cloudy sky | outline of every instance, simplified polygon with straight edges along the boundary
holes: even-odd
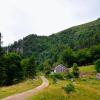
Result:
[[[3,37],[3,44],[4,46],[14,42],[14,41],[24,37],[28,35],[28,34],[32,34],[45,35],[49,35],[70,27],[87,22],[94,20],[100,17],[100,0],[0,0],[0,32],[2,33]]]

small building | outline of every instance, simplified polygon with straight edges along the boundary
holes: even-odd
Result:
[[[57,66],[54,68],[54,73],[68,73],[69,71],[70,70],[63,65],[61,64]]]

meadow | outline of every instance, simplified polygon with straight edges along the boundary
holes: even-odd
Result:
[[[34,88],[38,86],[42,83],[42,81],[40,77],[36,77],[36,79],[32,80],[33,79],[29,79],[25,81],[18,84],[17,84],[10,86],[0,87],[0,99],[11,95],[23,92]]]
[[[71,92],[73,93],[68,94],[65,92],[63,88],[70,80],[60,80],[55,84],[53,84],[52,79],[49,79],[50,83],[50,84],[47,88],[33,96],[27,99],[30,100],[85,100],[83,99],[88,100],[100,100],[100,80],[96,80],[95,77],[95,70],[93,65],[90,66],[86,66],[80,67],[80,72],[84,73],[86,74],[81,77],[82,78],[75,79],[75,91]]]

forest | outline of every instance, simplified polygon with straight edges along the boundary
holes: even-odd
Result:
[[[47,75],[48,74],[51,72],[52,68],[59,64],[62,64],[66,66],[67,67],[72,67],[73,63],[77,63],[79,66],[84,65],[88,65],[92,64],[98,59],[100,59],[100,18],[96,20],[85,24],[76,26],[48,36],[38,36],[34,34],[29,35],[18,41],[16,41],[12,44],[6,47],[1,47],[0,45],[0,85],[10,85],[21,81],[26,78],[32,78],[35,76],[36,72],[44,71]]]

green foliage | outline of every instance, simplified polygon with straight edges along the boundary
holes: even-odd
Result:
[[[34,77],[36,73],[36,65],[34,56],[32,55],[29,59],[27,69],[27,76],[30,78],[34,78]]]
[[[56,79],[55,75],[50,75],[51,79],[52,77],[53,83],[54,84],[58,83],[57,82],[57,77]]]
[[[23,69],[20,64],[21,60],[21,58],[18,54],[14,53],[7,53],[9,54],[4,54],[6,55],[2,56],[2,58],[0,58],[0,85],[10,85],[18,82],[22,80],[23,80]]]
[[[81,49],[83,50],[79,50],[77,53],[77,63],[80,65],[90,64],[92,61],[91,62],[92,56],[89,50],[90,49]]]
[[[67,73],[65,77],[68,79],[69,79],[73,78],[73,74],[72,73],[68,73],[68,75]]]
[[[99,45],[91,47],[90,50],[90,52],[92,56],[91,59],[92,57],[93,62],[97,60],[98,59],[100,59],[100,43]]]
[[[69,94],[70,93],[74,91],[75,89],[73,84],[72,83],[68,83],[64,88],[65,92]]]
[[[23,69],[20,64],[21,58],[18,54],[14,53],[9,53],[5,55],[5,61],[6,71],[7,77],[6,84],[9,85],[17,82],[22,80],[23,78]]]
[[[0,57],[0,86],[4,85],[5,83],[6,85],[6,80],[7,78],[5,65],[4,60],[5,60],[4,57]]]
[[[15,43],[8,47],[9,49],[9,51],[16,51],[18,47],[19,48],[21,52],[21,48],[23,47],[23,56],[25,57],[29,57],[33,54],[35,58],[36,62],[37,66],[38,65],[37,69],[41,71],[45,70],[48,71],[44,73],[49,73],[49,71],[52,65],[56,62],[61,63],[65,65],[69,65],[67,66],[70,67],[74,64],[72,63],[77,63],[78,65],[82,65],[93,64],[93,62],[100,58],[100,20],[96,20],[82,25],[81,25],[70,28],[49,36],[38,36],[33,34],[29,35],[22,40],[17,41],[19,42],[13,42]],[[46,60],[50,60],[50,64],[49,61]]]
[[[3,56],[4,55],[3,48],[1,46],[2,43],[1,38],[1,32],[0,34],[0,86],[5,84],[6,82],[7,75],[6,74],[5,61],[4,63],[5,60]]]
[[[54,73],[50,75],[52,79],[56,79],[63,80],[66,78],[67,74],[63,73]]]
[[[45,74],[50,74],[51,70],[51,61],[48,59],[44,61],[43,65]]]
[[[79,69],[76,63],[74,63],[73,66],[73,71],[72,72],[75,78],[78,78],[79,76]]]
[[[74,57],[72,49],[68,48],[62,52],[60,60],[64,65],[69,65],[67,66],[71,67],[74,61]]]
[[[95,68],[98,73],[100,73],[100,59],[98,59],[95,63]]]
[[[22,69],[23,67],[23,73],[25,79],[27,76],[27,68],[29,65],[29,58],[25,58],[27,59],[22,59],[21,63]]]

